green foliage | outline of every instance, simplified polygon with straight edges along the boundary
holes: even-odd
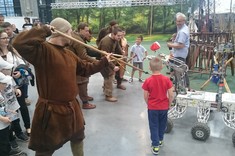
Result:
[[[128,41],[131,42],[135,42],[135,41],[137,37],[137,36],[142,35],[143,37],[144,42],[149,41],[162,41],[166,42],[171,36],[173,34],[154,34],[150,36],[151,35],[136,34],[128,34],[125,36]]]
[[[78,23],[85,22],[89,24],[92,29],[94,33],[98,33],[101,28],[106,27],[111,20],[117,20],[120,26],[124,27],[128,33],[138,33],[149,34],[151,25],[151,17],[152,17],[152,30],[152,34],[159,32],[168,33],[172,33],[176,31],[174,20],[175,20],[175,14],[181,11],[187,15],[188,7],[191,6],[193,11],[197,7],[198,1],[196,0],[189,0],[187,4],[178,5],[164,6],[153,6],[153,12],[152,16],[151,15],[151,6],[132,7],[102,8],[92,8],[70,9],[65,10],[61,9],[57,10],[52,10],[53,18],[57,17],[61,17],[66,19],[71,22],[74,29],[76,29]]]

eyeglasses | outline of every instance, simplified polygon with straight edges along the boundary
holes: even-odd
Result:
[[[6,40],[7,39],[8,41],[9,37],[4,37],[0,38],[1,39]]]

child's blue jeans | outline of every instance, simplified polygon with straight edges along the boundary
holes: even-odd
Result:
[[[162,141],[164,136],[165,128],[166,130],[167,118],[168,110],[148,110],[148,116],[150,132],[151,142],[152,140],[152,146],[159,146],[159,141]]]

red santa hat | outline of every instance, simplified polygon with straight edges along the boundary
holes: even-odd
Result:
[[[156,51],[156,50],[160,49],[161,46],[160,45],[157,41],[153,43],[150,47],[150,48],[152,51]]]

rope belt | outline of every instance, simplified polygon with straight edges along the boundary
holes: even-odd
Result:
[[[70,101],[66,102],[53,100],[45,99],[41,97],[39,97],[38,101],[41,102],[46,103],[44,104],[49,104],[48,107],[47,105],[47,110],[50,110],[50,112],[52,108],[49,106],[51,104],[54,105],[61,105],[71,108],[74,120],[74,132],[76,128],[76,123],[77,123],[76,119],[75,110],[73,106],[73,101],[74,103],[76,99],[75,99],[72,101]]]

